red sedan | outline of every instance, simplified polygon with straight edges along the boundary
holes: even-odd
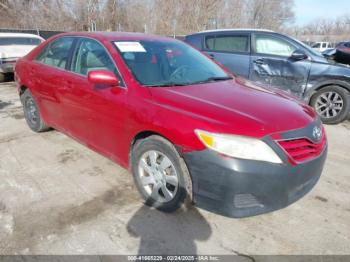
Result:
[[[168,38],[130,33],[68,33],[56,36],[42,44],[25,57],[19,60],[16,66],[16,79],[27,123],[33,131],[39,132],[54,128],[70,136],[132,171],[137,187],[147,204],[164,211],[177,210],[188,196],[198,206],[227,216],[240,217],[254,215],[282,208],[302,197],[315,185],[321,174],[326,157],[327,147],[326,137],[320,120],[311,108],[278,91],[265,89],[242,79],[234,78],[221,67],[197,50],[180,41]]]

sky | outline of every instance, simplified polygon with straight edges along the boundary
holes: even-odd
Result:
[[[350,0],[295,0],[295,23],[298,25],[303,25],[309,23],[315,19],[322,18],[335,18],[346,14],[350,15]]]

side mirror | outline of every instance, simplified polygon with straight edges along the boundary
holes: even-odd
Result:
[[[295,50],[292,54],[290,58],[296,61],[299,61],[304,60],[308,58],[308,56],[303,50],[297,49],[299,50]]]
[[[118,79],[112,71],[106,70],[93,70],[88,73],[88,81],[93,84],[113,86],[118,86],[120,83],[119,79]]]

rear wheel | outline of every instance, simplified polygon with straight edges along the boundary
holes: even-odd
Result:
[[[172,144],[168,141],[161,137],[153,135],[136,143],[132,151],[132,171],[136,185],[146,204],[166,212],[172,212],[179,208],[191,192],[187,193],[191,188],[191,183],[186,165],[185,164]]]
[[[22,95],[21,96],[21,100],[23,107],[24,112],[24,116],[29,127],[35,132],[42,132],[46,131],[50,129],[50,127],[46,125],[42,119],[39,109],[29,89],[26,89]]]
[[[321,89],[313,96],[310,103],[316,112],[320,117],[323,123],[330,124],[335,124],[339,123],[343,121],[347,118],[349,111],[350,104],[349,97],[349,93],[343,88],[339,86],[334,85],[332,86],[328,86]]]
[[[5,80],[5,74],[4,73],[0,73],[0,83],[4,82]]]

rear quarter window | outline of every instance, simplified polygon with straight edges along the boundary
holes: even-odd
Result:
[[[69,57],[69,53],[73,43],[74,39],[70,37],[62,37],[52,42],[42,50],[40,54],[37,56],[35,60],[39,62],[43,63],[47,65],[56,67],[61,68],[65,68],[67,64]]]

